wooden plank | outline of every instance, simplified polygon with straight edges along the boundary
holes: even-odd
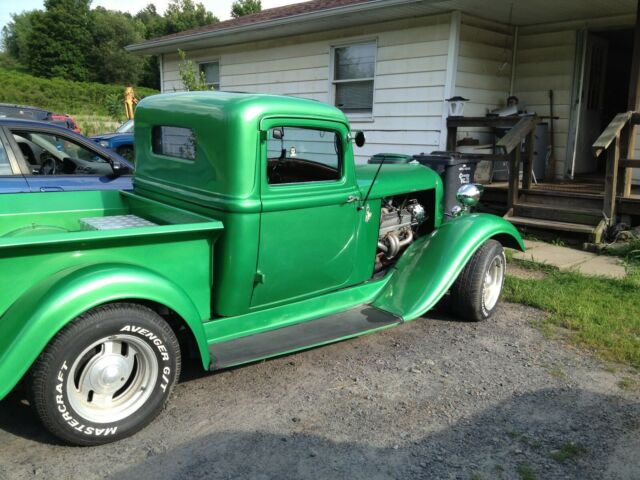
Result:
[[[529,117],[521,117],[517,124],[510,129],[508,133],[497,142],[496,147],[497,151],[503,153],[510,153],[515,150],[519,150],[519,147],[522,141],[530,132],[534,130],[538,122],[538,118],[534,115]]]
[[[447,151],[453,152],[456,151],[457,143],[457,127],[455,126],[448,126],[447,129],[447,148],[446,146]]]
[[[640,159],[620,159],[619,164],[620,168],[639,168],[640,170]]]
[[[610,146],[613,141],[617,138],[619,139],[620,133],[622,129],[630,119],[633,112],[629,111],[623,113],[617,114],[607,127],[597,139],[592,146],[593,152],[597,157]]]
[[[512,161],[510,162],[509,177],[509,188],[507,201],[507,205],[510,210],[517,202],[519,198],[519,176],[521,157],[521,151],[518,147],[512,155]]]
[[[447,125],[453,127],[512,127],[519,121],[521,117],[513,116],[508,117],[447,117]]]
[[[616,203],[617,192],[618,172],[620,156],[620,132],[618,132],[614,138],[614,145],[608,151],[608,155],[606,167],[604,205],[604,213],[609,221],[611,223],[615,223]]]

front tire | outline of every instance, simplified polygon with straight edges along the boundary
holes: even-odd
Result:
[[[475,321],[481,321],[490,318],[496,310],[499,298],[503,287],[506,268],[506,259],[503,247],[500,243],[494,240],[488,240],[476,251],[462,271],[451,289],[451,306],[453,313],[464,320]]]
[[[98,307],[78,317],[58,333],[38,358],[31,371],[31,400],[37,414],[46,428],[54,435],[71,444],[85,446],[109,443],[131,435],[150,423],[162,410],[180,373],[181,361],[178,340],[169,325],[153,311],[140,305],[123,303]]]

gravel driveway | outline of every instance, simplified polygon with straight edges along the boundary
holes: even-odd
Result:
[[[640,479],[640,396],[637,373],[604,365],[586,353],[577,351],[559,341],[546,339],[530,324],[542,318],[540,311],[504,303],[494,318],[482,324],[460,323],[438,314],[380,333],[216,374],[202,374],[194,367],[188,369],[167,410],[150,426],[132,438],[103,447],[75,448],[61,446],[40,428],[18,391],[0,403],[0,479],[178,479],[220,478],[279,479],[295,478],[324,479],[495,479]],[[622,379],[633,377],[636,385],[627,386]]]

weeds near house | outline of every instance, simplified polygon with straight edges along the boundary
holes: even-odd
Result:
[[[525,279],[508,276],[505,282],[504,299],[511,302],[524,304],[544,310],[548,315],[541,325],[543,331],[547,331],[552,327],[562,327],[571,330],[570,340],[580,345],[593,349],[606,359],[629,364],[640,370],[640,269],[632,267],[625,279],[621,280],[592,277],[586,277],[574,272],[562,272],[552,267],[527,262],[515,261],[522,268],[543,270],[547,275],[541,279]]]

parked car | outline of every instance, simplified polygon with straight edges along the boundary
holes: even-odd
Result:
[[[0,118],[10,117],[11,118],[18,118],[30,120],[45,121],[50,121],[53,114],[50,111],[36,107],[4,103],[0,103]]]
[[[71,115],[65,114],[52,114],[51,117],[51,123],[68,129],[80,135],[81,131],[77,123]]]
[[[92,136],[91,139],[95,141],[105,148],[108,148],[116,152],[121,156],[133,162],[135,158],[134,145],[134,120],[128,120],[121,125],[114,133],[109,133]]]
[[[133,165],[112,151],[101,147],[86,137],[50,123],[9,118],[0,118],[0,193],[64,191],[85,190],[128,190],[132,188]]]
[[[193,354],[205,370],[218,370],[386,329],[421,317],[450,290],[452,310],[465,320],[483,321],[496,311],[507,265],[502,245],[524,250],[523,241],[514,226],[500,217],[469,212],[481,194],[476,185],[464,184],[457,198],[464,206],[443,213],[443,183],[437,173],[422,164],[354,165],[353,143],[364,145],[363,134],[352,132],[345,114],[333,106],[299,98],[225,93],[191,92],[146,97],[136,110],[138,162],[134,192],[110,191],[8,195],[0,205],[0,400],[25,376],[33,407],[45,427],[64,441],[80,445],[97,445],[124,438],[143,428],[162,410],[180,374],[181,359]],[[52,151],[37,166],[41,170],[52,164]]]

